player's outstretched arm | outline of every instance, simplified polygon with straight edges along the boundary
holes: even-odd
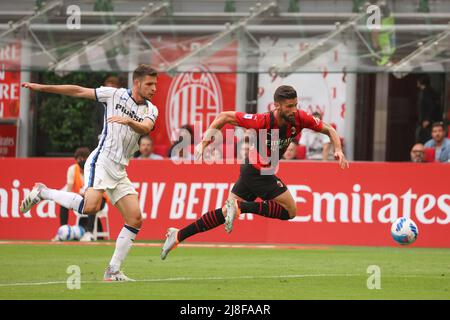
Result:
[[[146,118],[141,122],[136,121],[131,119],[132,118],[117,116],[112,116],[107,119],[108,124],[109,123],[118,123],[123,125],[127,125],[131,128],[137,133],[141,135],[145,135],[151,132],[154,126],[154,122],[150,119]]]
[[[202,141],[195,148],[195,159],[199,159],[203,153],[204,150],[208,144],[212,142],[212,137],[227,124],[238,125],[235,111],[224,111],[226,112],[221,112],[211,124],[207,130]]]
[[[94,88],[87,88],[76,85],[48,85],[35,83],[25,82],[22,83],[22,87],[27,88],[34,91],[42,92],[51,93],[70,96],[80,98],[84,98],[94,100],[96,100]]]
[[[347,161],[343,152],[341,142],[339,136],[336,131],[332,126],[325,122],[323,122],[321,133],[328,135],[334,147],[334,155],[335,159],[339,161],[339,166],[343,169],[348,168],[349,166],[348,161]]]
[[[239,125],[238,124],[235,111],[224,111],[226,112],[221,112],[217,118],[213,121],[208,129],[209,130],[211,129],[220,130],[227,124],[235,125]]]

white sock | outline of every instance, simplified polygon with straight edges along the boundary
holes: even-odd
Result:
[[[39,196],[44,200],[51,200],[68,209],[71,209],[81,213],[80,210],[82,211],[82,207],[84,204],[84,198],[80,195],[75,193],[46,188],[41,190],[41,191]]]
[[[132,246],[134,240],[139,230],[125,225],[124,226],[118,236],[116,243],[115,251],[110,262],[111,272],[115,272],[119,271],[123,262],[127,256]]]

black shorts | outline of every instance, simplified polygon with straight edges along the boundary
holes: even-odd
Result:
[[[258,197],[264,200],[271,200],[288,190],[285,184],[275,175],[262,175],[261,172],[250,164],[242,164],[240,168],[240,175],[238,181],[234,185],[231,191],[236,195],[247,201],[254,201]]]

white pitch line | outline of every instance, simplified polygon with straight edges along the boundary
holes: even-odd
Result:
[[[243,280],[271,279],[289,279],[313,277],[346,277],[361,276],[361,274],[305,274],[301,275],[286,275],[264,276],[249,276],[227,277],[205,277],[201,278],[191,277],[183,277],[148,279],[143,279],[134,281],[135,283],[144,282],[161,282],[204,281],[212,281]],[[6,283],[0,284],[0,287],[30,286],[54,285],[57,284],[66,284],[66,281],[52,281],[50,282],[43,282],[21,283]],[[109,284],[118,282],[92,281],[81,281],[81,284],[100,283],[105,283]]]
[[[239,280],[275,279],[292,279],[322,277],[351,277],[366,276],[363,274],[301,274],[297,275],[285,275],[263,276],[249,276],[227,277],[202,277],[204,278],[186,277],[160,278],[152,279],[145,279],[135,280],[134,283],[145,282],[172,282],[195,281],[216,281]],[[15,283],[0,283],[0,287],[32,286],[52,285],[59,284],[66,284],[66,281],[52,281],[50,282]],[[396,275],[395,278],[415,278],[419,277],[436,278],[441,279],[443,276],[433,275],[429,276],[423,275]],[[124,282],[109,282],[94,280],[90,281],[81,281],[81,284],[94,284],[96,283],[101,284],[122,283]]]

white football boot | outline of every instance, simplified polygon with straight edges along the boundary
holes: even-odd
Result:
[[[30,193],[25,197],[20,206],[20,210],[23,214],[24,213],[28,212],[31,208],[42,200],[40,197],[40,193],[42,189],[47,188],[44,184],[40,183],[36,183]]]
[[[121,271],[113,271],[111,265],[110,267],[109,265],[104,274],[104,276],[103,280],[106,281],[111,282],[116,281],[121,282],[130,281],[128,282],[133,282],[136,281],[132,279],[123,274],[123,272]]]
[[[231,233],[233,226],[234,221],[240,214],[240,210],[237,203],[237,199],[228,199],[226,202],[227,216],[226,214],[224,225],[225,223],[225,229],[227,233]]]
[[[163,245],[161,253],[161,259],[164,260],[167,256],[169,252],[177,246],[179,242],[178,241],[177,237],[179,229],[173,228],[169,228],[166,235],[166,239]]]
[[[94,241],[94,238],[92,233],[88,231],[89,232],[87,232],[81,237],[80,242],[90,242]]]

